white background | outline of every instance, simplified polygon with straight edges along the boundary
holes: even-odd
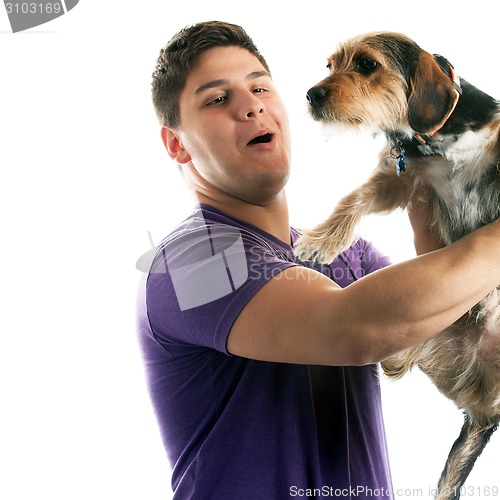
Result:
[[[293,138],[293,173],[287,190],[293,225],[310,227],[328,214],[340,196],[361,182],[373,168],[380,143],[368,136],[348,134],[327,139],[319,126],[306,114],[305,91],[326,75],[325,59],[344,38],[375,30],[404,31],[425,49],[445,55],[455,66],[459,74],[492,95],[499,97],[498,8],[494,2],[478,0],[460,6],[454,2],[277,2],[112,0],[105,2],[82,0],[71,12],[55,21],[23,33],[12,34],[5,11],[0,5],[0,115],[1,291],[2,295],[0,363],[0,498],[7,500],[169,499],[169,469],[146,391],[134,324],[135,294],[139,273],[135,268],[136,259],[149,248],[148,230],[156,243],[190,210],[193,201],[163,148],[150,99],[150,78],[159,50],[178,29],[201,20],[220,19],[243,24],[267,59],[289,111]],[[395,489],[402,490],[399,498],[429,498],[462,422],[461,414],[417,371],[396,384],[383,381],[385,413]],[[395,261],[413,257],[412,237],[404,214],[381,218],[369,217],[360,230]],[[467,483],[476,489],[466,498],[484,498],[488,492],[485,487],[500,486],[498,474],[499,434],[494,436]]]

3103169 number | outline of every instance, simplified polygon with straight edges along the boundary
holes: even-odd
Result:
[[[5,4],[6,8],[8,14],[27,14],[25,15],[34,14],[58,14],[62,12],[62,7],[60,3],[53,3],[19,2]]]

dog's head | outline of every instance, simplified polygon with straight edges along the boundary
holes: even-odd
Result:
[[[378,32],[359,36],[342,43],[334,54],[328,58],[329,76],[310,89],[307,94],[312,116],[316,120],[353,126],[365,125],[383,131],[405,130],[409,127],[416,132],[425,134],[440,128],[448,117],[456,102],[457,96],[451,72],[451,65],[442,57],[434,56],[420,48],[413,40],[402,34],[387,32]]]

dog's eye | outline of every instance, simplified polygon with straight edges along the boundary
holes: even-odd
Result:
[[[357,68],[364,72],[371,72],[375,70],[377,66],[377,62],[371,59],[365,58],[361,58],[356,61]]]

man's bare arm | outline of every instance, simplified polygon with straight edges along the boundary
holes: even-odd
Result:
[[[476,231],[450,246],[386,268],[365,277],[342,290],[328,278],[310,269],[299,267],[289,268],[268,282],[250,301],[240,314],[232,328],[228,340],[228,350],[233,354],[260,360],[325,365],[362,365],[380,361],[405,348],[421,343],[457,320],[500,283],[500,220]]]
[[[433,222],[433,211],[432,202],[427,189],[421,187],[408,211],[409,218],[414,234],[414,244],[417,255],[421,255],[443,247],[444,245],[440,240],[439,236]]]

